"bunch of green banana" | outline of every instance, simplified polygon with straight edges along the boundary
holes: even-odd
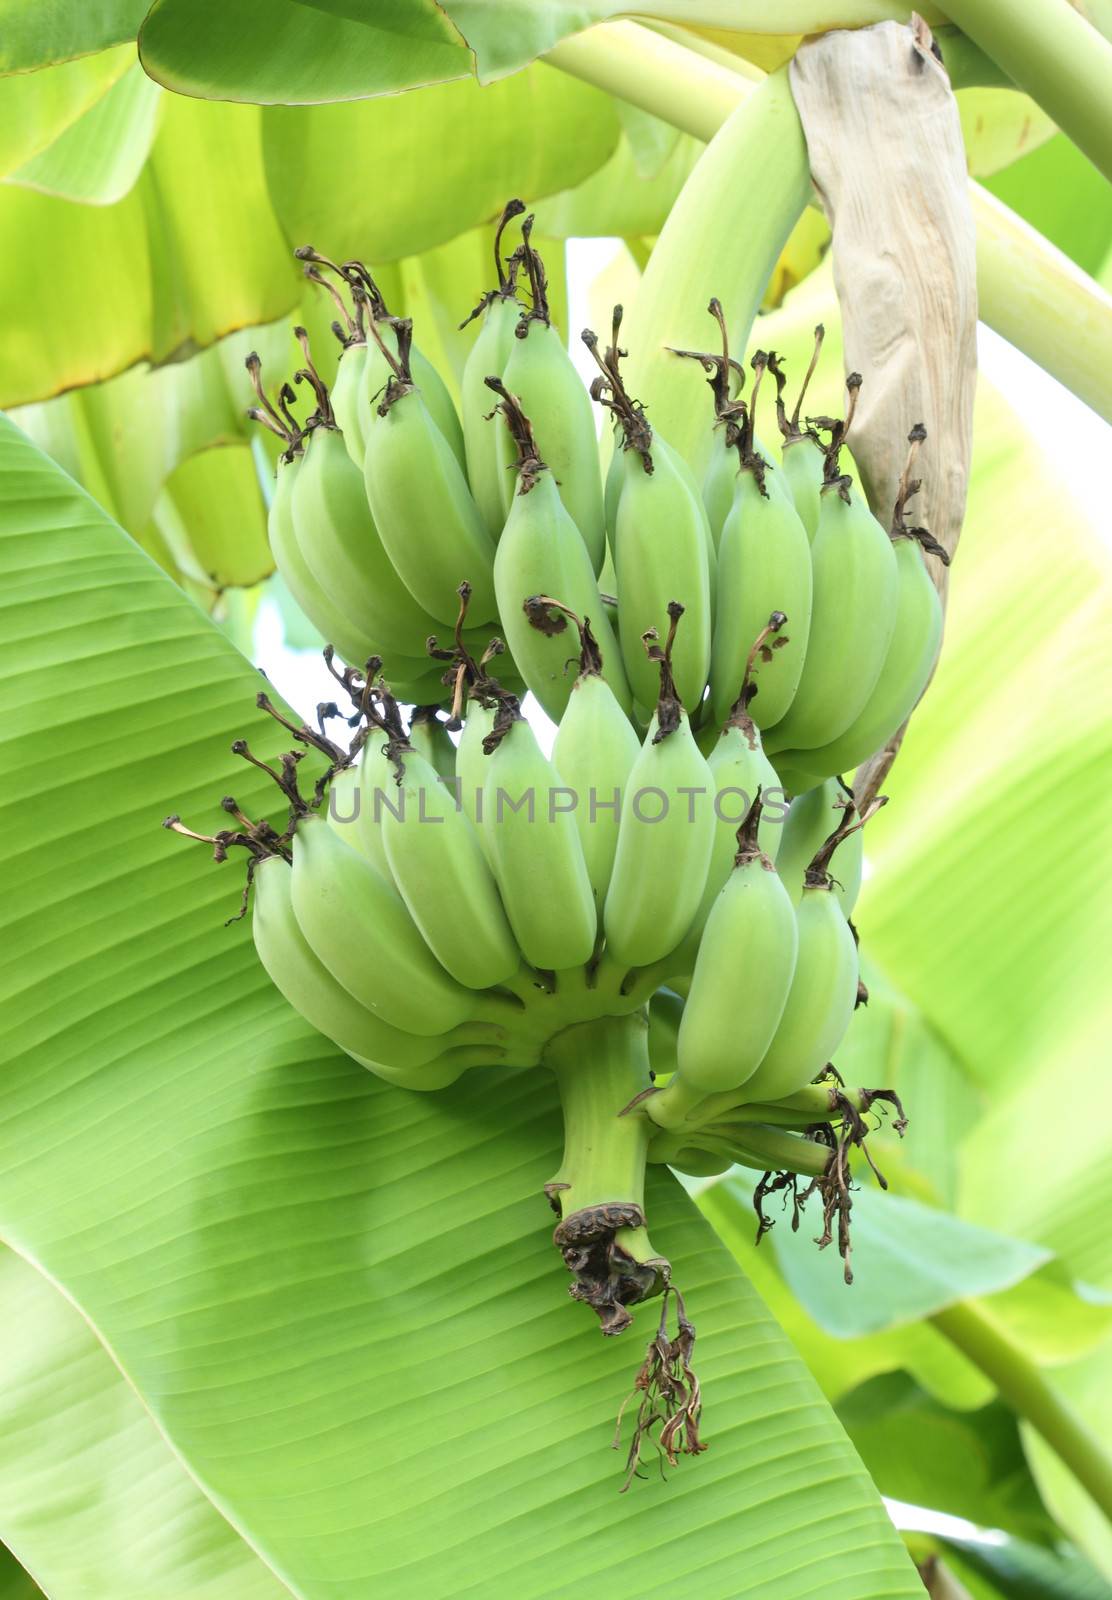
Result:
[[[675,1129],[707,1095],[741,1088],[763,1062],[781,1020],[793,983],[797,943],[796,916],[774,864],[758,845],[758,829],[762,806],[758,795],[737,833],[737,852],[731,874],[714,901],[701,939],[678,1036],[677,1070],[665,1089],[646,1103],[649,1116],[662,1127]]]
[[[604,925],[608,959],[626,967],[647,966],[665,957],[680,944],[691,925],[703,895],[715,832],[714,778],[693,737],[674,676],[673,661],[678,623],[685,609],[673,599],[667,606],[670,623],[664,648],[659,646],[655,629],[645,632],[643,650],[659,676],[659,694],[644,742],[631,770],[623,800],[615,857],[604,908]]]
[[[830,773],[850,772],[877,752],[903,724],[923,694],[935,666],[942,639],[943,614],[940,596],[927,568],[924,553],[929,552],[948,566],[949,556],[924,528],[907,526],[906,505],[921,485],[911,477],[915,458],[926,433],[920,424],[909,434],[909,456],[898,491],[891,532],[897,575],[894,624],[890,643],[873,690],[854,721],[841,734],[817,748],[784,751],[781,758],[784,769],[822,777]]]
[[[702,698],[710,663],[713,610],[712,581],[713,543],[701,494],[688,467],[650,427],[641,405],[628,395],[620,375],[618,338],[623,310],[615,307],[611,345],[601,354],[596,336],[588,329],[582,336],[602,373],[592,384],[591,394],[613,414],[622,437],[610,471],[618,480],[610,498],[613,509],[610,531],[618,593],[619,634],[624,663],[635,701],[647,712],[656,700],[656,669],[643,650],[642,637],[646,630],[660,625],[671,601],[682,605],[686,621],[671,670],[682,703],[694,707]]]
[[[898,582],[897,566],[891,540],[859,494],[852,492],[852,480],[838,473],[838,454],[852,418],[860,380],[854,373],[847,382],[851,398],[845,422],[834,424],[828,450],[818,523],[812,547],[813,591],[810,632],[802,672],[789,710],[764,735],[769,755],[788,750],[798,753],[827,744],[852,725],[868,701],[879,678],[893,634]],[[796,753],[792,765],[805,758]]]
[[[541,258],[531,243],[532,216],[522,224],[522,243],[519,258],[529,285],[531,305],[516,321],[503,367],[491,366],[482,377],[497,376],[532,421],[563,503],[584,544],[594,573],[601,571],[605,553],[606,529],[597,441],[590,400],[559,333],[550,321],[546,276]],[[500,428],[495,435],[503,518],[510,514],[518,452],[513,435]]]
[[[566,619],[561,614],[550,624],[530,611],[534,596],[551,594],[576,614],[593,619],[601,646],[604,674],[625,713],[633,708],[630,691],[584,542],[564,505],[550,469],[541,458],[531,423],[518,401],[497,377],[487,377],[486,384],[498,397],[497,408],[516,447],[515,492],[494,562],[495,591],[506,641],[525,682],[549,716],[559,721],[572,690]]]

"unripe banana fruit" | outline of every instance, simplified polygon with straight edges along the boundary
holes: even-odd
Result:
[[[526,209],[520,200],[511,200],[503,211],[494,237],[494,256],[498,287],[486,294],[462,326],[477,316],[482,318],[479,333],[467,356],[461,379],[461,411],[468,481],[485,524],[494,541],[500,537],[506,518],[505,480],[506,470],[496,428],[491,426],[492,399],[485,380],[492,375],[501,379],[513,347],[515,331],[522,309],[514,294],[519,257],[502,258],[502,236],[509,221]]]
[[[762,1062],[780,1022],[793,981],[798,936],[795,913],[774,866],[756,842],[762,802],[756,799],[738,835],[738,848],[732,873],[714,902],[704,930],[679,1031],[677,1050],[678,1071],[665,1089],[646,1103],[650,1117],[665,1128],[676,1128],[704,1096],[741,1087]]]
[[[259,357],[252,351],[245,363],[260,404],[246,413],[278,436],[286,446],[277,463],[275,487],[268,512],[268,537],[277,569],[301,611],[346,660],[358,663],[369,653],[368,642],[357,622],[333,604],[314,575],[298,543],[293,514],[294,493],[304,459],[304,435],[288,411],[288,402],[297,397],[287,383],[277,395],[281,414],[269,400],[262,387]]]
[[[639,404],[628,396],[620,377],[617,339],[622,314],[620,306],[614,311],[613,344],[601,355],[595,335],[586,330],[584,340],[602,371],[592,386],[592,395],[614,413],[622,431],[622,444],[614,469],[620,476],[612,533],[619,602],[619,635],[625,667],[635,701],[647,709],[655,703],[658,685],[655,665],[646,657],[641,640],[647,629],[661,626],[671,601],[682,605],[685,617],[684,629],[676,643],[672,671],[680,700],[695,707],[702,696],[710,663],[712,620],[711,556],[714,548],[701,496],[688,468],[651,429]]]
[[[694,740],[670,669],[681,606],[673,603],[668,607],[671,621],[666,647],[651,646],[649,654],[659,673],[660,693],[646,738],[631,771],[623,801],[615,859],[604,911],[607,957],[628,968],[648,965],[674,951],[689,929],[703,894],[714,836],[713,777]]]
[[[487,744],[494,743],[483,787],[481,824],[488,855],[514,935],[528,962],[537,969],[554,970],[582,965],[590,959],[596,942],[597,920],[592,888],[569,801],[576,800],[542,751],[514,696],[505,696],[500,703]]]
[[[516,397],[534,427],[564,505],[580,535],[595,575],[601,569],[605,553],[605,515],[594,415],[587,392],[557,330],[550,324],[543,264],[530,242],[532,220],[530,216],[522,226],[522,257],[531,292],[531,308],[516,322],[511,348],[500,376],[507,390]],[[508,517],[514,492],[515,445],[503,429],[496,430],[498,456],[502,466],[501,489],[504,515]]]
[[[459,582],[466,581],[472,586],[472,620],[483,623],[496,615],[493,576],[494,547],[456,457],[433,418],[409,371],[410,324],[404,319],[396,325],[398,357],[382,350],[393,370],[367,436],[364,469],[367,498],[384,547],[411,595],[433,616],[445,620],[456,615]]]
[[[762,853],[775,863],[780,849],[787,807],[777,773],[764,753],[759,730],[746,710],[751,697],[750,672],[748,665],[737,702],[706,758],[713,781],[714,836],[703,895],[679,956],[683,966],[689,968],[695,959],[701,934],[714,902],[731,875],[737,851],[737,833],[757,798],[761,801],[757,842]],[[765,642],[783,626],[783,615],[775,613],[753,643],[749,659],[750,665],[767,646]]]
[[[348,342],[341,353],[331,394],[332,406],[347,452],[354,467],[361,473],[363,465],[365,444],[362,412],[360,406],[361,385],[367,352],[366,337],[357,337]]]
[[[575,619],[580,629],[579,673],[558,727],[553,748],[553,761],[562,779],[578,798],[574,816],[597,906],[601,910],[605,902],[617,846],[623,797],[640,750],[638,737],[602,673],[604,663],[588,619]]]
[[[391,805],[385,808],[382,827],[385,849],[395,884],[431,952],[448,973],[467,988],[482,989],[500,984],[519,968],[521,959],[475,828],[433,767],[414,750],[404,747],[393,751],[400,773]]]
[[[413,747],[434,769],[442,780],[453,786],[455,777],[456,748],[444,724],[440,719],[435,705],[425,705],[417,704],[414,710],[409,729],[409,741]]]
[[[763,729],[778,723],[792,704],[804,665],[810,628],[812,603],[812,569],[810,545],[798,514],[787,496],[774,494],[767,483],[766,462],[754,452],[751,411],[768,358],[758,352],[752,403],[742,420],[737,439],[739,471],[733,504],[722,529],[711,672],[712,700],[716,719],[723,722],[738,697],[752,642],[772,612],[785,614],[790,626],[754,673],[755,695],[748,709],[755,723]]]
[[[890,645],[895,619],[897,569],[891,541],[860,495],[851,492],[851,480],[837,475],[837,455],[849,419],[831,443],[817,531],[812,548],[813,602],[807,652],[795,697],[787,714],[766,733],[766,749],[773,755],[782,750],[802,751],[832,742],[855,721],[873,692]]]
[[[906,504],[920,485],[910,477],[916,453],[926,434],[920,424],[910,435],[911,450],[901,483],[894,515],[892,536],[897,572],[895,616],[892,638],[875,687],[854,723],[835,739],[814,749],[784,752],[785,765],[797,764],[816,774],[849,773],[883,748],[886,742],[906,721],[926,688],[938,656],[943,632],[943,611],[939,593],[926,567],[924,552],[928,550],[948,566],[949,556],[924,528],[909,528],[905,516]]]
[[[360,1062],[385,1060],[400,1070],[419,1069],[449,1048],[458,1035],[420,1036],[394,1028],[348,992],[317,957],[297,923],[292,906],[292,871],[288,864],[277,857],[261,861],[254,872],[253,938],[261,960],[273,983],[294,1008],[314,1026]],[[466,1024],[475,1037],[489,1036],[492,1044],[497,1043],[497,1031],[486,1024]],[[467,1039],[466,1030],[457,1037]]]
[[[305,376],[313,380],[320,420],[308,437],[292,500],[292,516],[298,547],[311,573],[334,609],[357,617],[366,644],[364,658],[373,652],[416,654],[439,623],[421,607],[403,583],[384,548],[369,510],[362,472],[353,464],[344,440],[334,426],[332,398],[313,368],[307,348]]]
[[[856,938],[835,896],[829,867],[832,856],[851,830],[859,831],[881,802],[875,802],[862,817],[843,826],[826,840],[809,866],[796,914],[798,946],[795,970],[782,1018],[757,1071],[743,1084],[743,1098],[747,1103],[774,1102],[808,1085],[828,1063],[844,1037],[858,1000],[859,964]]]
[[[631,709],[632,701],[621,658],[601,601],[590,558],[578,531],[562,501],[552,473],[541,458],[531,424],[516,398],[493,376],[486,383],[499,398],[498,407],[517,450],[516,490],[494,560],[495,591],[506,641],[524,680],[548,715],[558,723],[567,705],[573,685],[574,649],[569,650],[567,623],[561,615],[548,627],[544,616],[535,617],[528,607],[534,596],[549,595],[575,614],[591,619],[601,648],[604,674],[625,712]]]
[[[430,952],[395,889],[360,854],[348,847],[322,819],[309,816],[300,822],[294,842],[292,901],[297,922],[314,952],[344,988],[370,1010],[394,1026],[419,1035],[443,1034],[473,1016],[474,996],[446,973]]]
[[[853,815],[853,794],[837,779],[831,778],[809,792],[792,799],[783,827],[777,867],[792,902],[798,904],[802,896],[806,870],[827,838]],[[863,830],[856,830],[847,836],[831,857],[829,867],[838,900],[846,917],[850,917],[860,890],[863,866]]]
[[[769,368],[777,384],[777,418],[782,438],[781,455],[783,476],[809,540],[813,542],[818,528],[821,495],[825,474],[825,451],[811,424],[801,422],[801,412],[806,393],[818,363],[825,332],[822,324],[815,327],[815,346],[790,419],[783,402],[784,374],[776,358],[770,355]]]

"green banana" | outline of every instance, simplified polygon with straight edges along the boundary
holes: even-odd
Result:
[[[344,444],[353,466],[361,472],[363,464],[365,446],[362,411],[359,404],[362,378],[367,354],[366,338],[352,338],[342,351],[331,393],[332,406]]]
[[[840,828],[853,813],[853,793],[837,779],[831,778],[809,792],[792,799],[782,830],[778,870],[793,903],[798,904],[803,892],[805,874],[812,860],[830,834]],[[860,889],[863,866],[863,831],[856,830],[843,840],[829,864],[835,885],[836,895],[846,917],[850,917]]]
[[[430,952],[399,894],[362,855],[349,847],[321,818],[309,816],[298,823],[293,852],[292,901],[297,922],[314,952],[334,976],[362,1004],[393,1026],[422,1035],[443,1034],[473,1017],[476,996],[449,976]]]
[[[573,618],[580,631],[579,672],[557,730],[551,758],[563,781],[578,797],[574,816],[597,905],[601,909],[605,901],[617,845],[622,797],[640,750],[640,741],[602,672],[604,662],[588,618]]]
[[[335,609],[357,615],[368,643],[367,652],[415,655],[440,624],[414,598],[398,574],[381,541],[370,512],[362,473],[353,463],[340,433],[336,429],[332,402],[311,361],[304,328],[294,330],[302,340],[307,364],[300,375],[312,383],[317,398],[317,423],[308,437],[292,500],[293,530],[305,563]]]
[[[850,772],[879,751],[908,718],[926,688],[938,656],[943,632],[943,613],[940,595],[927,569],[923,552],[928,550],[948,566],[949,556],[924,528],[908,528],[905,517],[906,503],[920,486],[910,476],[918,448],[926,435],[921,425],[910,434],[911,450],[897,497],[892,535],[897,571],[894,632],[875,688],[856,720],[838,738],[817,748],[783,753],[786,766],[797,763],[818,774]]]
[[[472,618],[480,623],[496,616],[493,576],[494,545],[486,529],[462,471],[411,376],[408,357],[411,325],[404,319],[396,324],[398,357],[381,348],[392,371],[372,427],[368,428],[364,467],[367,500],[386,551],[411,595],[433,616],[445,619],[456,616],[460,580],[472,585]]]
[[[807,651],[795,697],[786,715],[766,732],[765,743],[770,756],[784,750],[803,751],[832,742],[854,722],[866,704],[878,680],[893,633],[898,580],[893,544],[860,495],[851,492],[851,479],[837,474],[837,456],[850,422],[860,380],[855,373],[850,377],[851,405],[845,424],[835,424],[827,462],[818,528],[812,545],[813,601]]]
[[[516,491],[494,559],[495,592],[506,641],[525,682],[547,714],[558,723],[567,705],[573,682],[566,621],[562,615],[553,622],[529,609],[533,596],[553,596],[573,613],[592,619],[602,649],[602,671],[624,711],[633,706],[620,654],[601,601],[591,561],[577,529],[561,499],[552,473],[541,459],[530,422],[517,400],[498,379],[487,378],[487,386],[499,397],[497,405],[517,449]]]
[[[801,411],[806,392],[818,362],[825,331],[821,324],[815,328],[815,347],[790,419],[782,398],[785,379],[778,361],[770,356],[769,369],[773,374],[777,385],[776,411],[781,435],[781,455],[783,476],[809,540],[813,542],[817,532],[825,473],[825,452],[817,434],[809,424],[801,425]]]
[[[362,746],[355,769],[357,776],[353,786],[358,800],[351,832],[359,838],[358,849],[375,867],[387,883],[392,883],[392,875],[386,851],[382,825],[386,807],[393,798],[393,791],[396,787],[396,774],[388,756],[389,734],[383,727],[372,726]],[[345,828],[342,837],[348,836]]]
[[[601,569],[605,553],[605,516],[594,415],[589,396],[557,330],[550,324],[543,263],[530,242],[532,216],[522,224],[523,243],[521,256],[530,285],[532,306],[516,323],[512,345],[499,377],[532,421],[559,489],[560,497],[582,539],[595,574]],[[501,428],[496,434],[503,513],[508,518],[514,491],[514,471],[517,453],[513,439]]]
[[[394,364],[400,355],[399,331],[401,320],[391,316],[379,287],[363,263],[351,260],[339,267],[313,252],[308,246],[294,252],[301,258],[314,260],[331,267],[345,279],[355,298],[359,325],[367,341],[355,406],[359,417],[355,431],[361,434],[365,445],[378,415],[379,403],[394,374]],[[406,352],[406,364],[432,418],[462,470],[467,470],[462,427],[454,403],[441,375],[413,343],[410,332]]]
[[[361,471],[364,451],[363,418],[359,402],[360,388],[367,351],[365,325],[366,293],[360,279],[330,260],[320,256],[310,247],[301,247],[294,252],[296,258],[305,262],[304,276],[324,290],[336,304],[341,319],[332,323],[332,330],[342,346],[331,394],[331,408],[353,464]],[[323,266],[338,276],[350,292],[355,308],[354,318],[339,290],[319,269]]]
[[[401,1068],[356,1056],[358,1063],[391,1085],[417,1092],[434,1092],[450,1086],[466,1071],[478,1066],[496,1065],[505,1059],[506,1051],[500,1047],[471,1045],[454,1047],[433,1058],[419,1068]]]
[[[718,325],[722,354],[673,348],[672,354],[698,361],[708,375],[707,380],[714,402],[714,441],[702,483],[701,493],[715,550],[719,548],[723,525],[733,505],[739,470],[737,450],[739,422],[746,412],[739,404],[745,369],[730,356],[727,326],[721,304],[716,297],[711,299],[707,309]],[[772,498],[791,498],[779,465],[754,432],[751,445],[752,452],[761,458],[764,484]]]
[[[782,1017],[793,982],[798,936],[794,909],[773,865],[756,842],[762,804],[757,797],[737,835],[738,848],[732,872],[714,902],[704,930],[680,1026],[677,1047],[677,1072],[664,1090],[649,1099],[646,1108],[653,1121],[666,1128],[677,1128],[704,1096],[741,1087],[762,1063]]]
[[[714,902],[731,875],[737,851],[737,833],[756,797],[761,800],[758,840],[759,849],[775,864],[781,843],[786,805],[777,774],[762,749],[760,733],[746,709],[751,696],[750,671],[748,665],[740,696],[706,756],[713,783],[714,836],[703,895],[684,944],[684,967],[694,962],[701,934]],[[750,650],[750,663],[759,656],[769,635],[776,633],[783,624],[782,614],[774,613]]]
[[[496,1048],[502,1035],[490,1024],[467,1023],[449,1034],[420,1036],[398,1029],[373,1012],[342,986],[315,954],[296,921],[292,905],[292,870],[284,860],[273,856],[258,863],[253,878],[252,934],[262,965],[283,996],[307,1021],[363,1064],[382,1063],[384,1077],[390,1070],[419,1071],[450,1047],[486,1038]]]
[[[653,993],[649,1005],[649,1034],[648,1038],[650,1062],[653,1075],[656,1079],[674,1073],[677,1067],[677,1053],[678,1035],[685,1003],[678,994],[665,986]]]
[[[456,752],[456,774],[459,797],[465,813],[477,827],[481,822],[483,813],[483,791],[490,758],[484,748],[484,742],[493,731],[498,702],[473,698],[468,702],[467,713]],[[485,830],[480,829],[480,841],[489,860],[490,853]]]
[[[806,1086],[827,1065],[847,1030],[858,999],[859,964],[856,939],[834,893],[828,866],[832,856],[851,829],[860,830],[871,811],[863,819],[847,824],[828,838],[809,865],[796,915],[798,946],[794,976],[780,1023],[757,1070],[743,1084],[743,1099],[748,1102],[774,1102]]]
[[[647,652],[659,671],[660,692],[646,738],[632,768],[624,797],[613,869],[603,911],[608,958],[627,967],[645,966],[667,955],[679,945],[691,924],[704,891],[715,828],[713,777],[694,740],[676,686],[671,667],[677,624],[683,608],[674,602],[669,605],[670,628],[664,649],[651,644]]]
[[[527,961],[536,969],[555,970],[583,965],[592,957],[598,931],[593,892],[577,829],[566,800],[573,798],[556,769],[543,754],[515,696],[502,695],[486,746],[491,749],[483,788],[481,824],[490,861],[513,933]]]
[[[509,221],[526,210],[520,200],[511,200],[504,209],[494,237],[494,258],[499,287],[486,293],[462,326],[481,314],[481,328],[466,360],[461,379],[461,410],[468,481],[483,519],[493,540],[500,537],[507,517],[504,484],[507,471],[500,452],[497,429],[491,426],[491,403],[485,380],[490,376],[502,377],[514,343],[515,330],[522,308],[516,298],[516,276],[519,259],[516,255],[506,260],[502,257],[502,235]]]
[[[679,602],[685,613],[685,630],[678,644],[672,669],[680,700],[694,707],[702,698],[710,662],[713,611],[710,558],[713,544],[702,499],[688,468],[650,427],[640,404],[629,397],[620,376],[618,340],[621,307],[614,312],[613,343],[600,355],[596,336],[587,329],[582,337],[602,371],[591,387],[592,396],[613,413],[621,427],[623,439],[616,469],[622,477],[614,516],[613,551],[619,598],[619,634],[623,659],[634,699],[646,709],[656,702],[657,674],[641,643],[644,632],[662,622],[671,601]]]
[[[776,724],[791,707],[805,662],[812,609],[812,553],[798,513],[785,495],[774,495],[766,485],[765,461],[754,452],[752,427],[753,407],[768,358],[760,351],[754,361],[757,375],[748,412],[737,402],[742,414],[736,445],[740,468],[733,504],[722,529],[711,672],[712,703],[717,721],[725,720],[739,693],[752,641],[771,613],[785,614],[791,631],[778,637],[774,648],[767,651],[754,680],[755,694],[748,712],[761,729]]]
[[[467,988],[482,989],[498,985],[519,969],[521,959],[475,828],[432,766],[414,750],[392,747],[403,776],[396,789],[397,805],[385,809],[382,828],[386,852],[395,884],[430,949],[445,970]]]
[[[449,735],[445,723],[439,719],[436,705],[418,705],[414,709],[409,728],[409,742],[435,770],[441,779],[451,785],[455,779],[456,747]]]

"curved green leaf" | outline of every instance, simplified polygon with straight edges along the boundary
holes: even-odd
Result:
[[[539,228],[557,237],[601,235],[656,235],[660,230],[680,190],[705,147],[691,136],[681,135],[658,170],[647,178],[639,171],[636,153],[625,132],[608,160],[584,180],[544,199],[536,207]]]
[[[984,185],[1091,275],[1097,275],[1112,246],[1112,190],[1105,178],[1062,133],[1056,133],[1051,139],[986,180]]]
[[[634,9],[638,17],[652,17],[694,28],[720,29],[732,33],[800,35],[838,27],[863,26],[893,17],[908,20],[912,7],[886,0],[779,0],[772,11],[766,0],[643,0],[634,7],[612,0],[544,0],[543,5],[519,0],[442,0],[443,8],[475,54],[481,80],[516,70],[572,33]],[[928,21],[938,20],[936,7],[925,5],[919,8]],[[362,10],[367,0],[352,0],[352,4]]]
[[[134,39],[150,0],[48,0],[5,0],[3,30],[0,34],[0,74],[22,73],[100,52]]]
[[[668,1177],[652,1186],[653,1235],[671,1252],[699,1327],[711,1450],[664,1485],[650,1477],[618,1501],[618,1460],[607,1451],[613,1415],[654,1319],[651,1307],[631,1339],[605,1342],[563,1291],[562,1270],[548,1240],[540,1189],[557,1159],[558,1120],[550,1087],[534,1073],[481,1072],[440,1096],[414,1096],[379,1084],[294,1019],[260,973],[245,928],[220,926],[236,899],[236,879],[156,827],[171,804],[201,826],[224,815],[214,801],[230,788],[250,811],[267,800],[227,749],[245,731],[265,759],[280,743],[249,716],[258,676],[76,487],[7,424],[0,428],[2,675],[22,686],[5,715],[13,747],[6,801],[12,887],[5,898],[0,980],[11,1028],[0,1123],[0,1232],[75,1299],[204,1489],[304,1600],[382,1587],[400,1600],[507,1593],[529,1600],[576,1589],[665,1595],[696,1568],[705,1600],[778,1595],[791,1600],[914,1600],[918,1581],[846,1439],[772,1320]],[[831,1541],[852,1546],[855,1558],[831,1571]]]
[[[853,1288],[843,1282],[840,1262],[831,1257],[816,1263],[812,1235],[821,1229],[821,1212],[812,1201],[797,1232],[788,1226],[774,1228],[771,1238],[784,1277],[802,1307],[828,1332],[839,1338],[851,1338],[918,1321],[965,1298],[996,1293],[1026,1278],[1050,1258],[1045,1249],[971,1225],[946,1212],[866,1186],[853,1197]],[[723,1181],[746,1201],[751,1186],[740,1176]]]
[[[143,65],[152,78],[180,95],[263,104],[312,104],[384,94],[470,75],[471,57],[435,0],[375,0],[373,8],[313,4],[311,0],[240,0],[232,7],[219,0],[155,0],[140,29],[139,46]]]
[[[435,86],[403,97],[305,109],[269,107],[263,116],[266,170],[276,215],[292,244],[311,241],[338,260],[350,254],[378,263],[420,253],[497,216],[509,196],[520,194],[529,202],[585,178],[607,160],[619,140],[619,122],[610,97],[540,63],[511,78],[482,88],[472,80]],[[472,300],[460,305],[459,321],[471,308]]]
[[[1028,1469],[1014,1415],[998,1401],[964,1414],[946,1408],[902,1374],[890,1374],[869,1381],[839,1402],[837,1412],[878,1487],[886,1497],[1029,1538],[1044,1539],[1055,1533],[1053,1522],[1041,1504]]]
[[[127,46],[34,72],[22,72],[0,79],[0,174],[7,175],[43,150],[88,111],[126,74],[134,59],[134,51]]]
[[[959,113],[970,176],[979,177],[996,173],[1047,142],[1057,132],[1053,123],[1031,98],[1011,88],[979,87],[957,90],[955,98]]]
[[[136,183],[150,152],[156,130],[161,92],[136,61],[116,84],[45,149],[14,171],[9,180],[62,198],[88,204],[111,204],[123,198]]]
[[[165,1600],[175,1595],[204,1600],[287,1600],[290,1595],[195,1486],[78,1310],[20,1257],[0,1246],[0,1294],[5,1309],[0,1340],[0,1534],[56,1600],[85,1595],[124,1600]],[[29,1579],[25,1590],[5,1588],[0,1577],[0,1597],[39,1593]]]
[[[42,1593],[31,1577],[16,1560],[6,1547],[0,1544],[0,1600],[38,1600]]]
[[[275,320],[298,303],[300,282],[271,208],[262,170],[259,113],[255,108],[198,104],[173,96],[164,98],[158,133],[140,179],[122,201],[106,206],[77,205],[11,185],[0,187],[0,229],[12,244],[0,260],[0,405],[22,404],[115,375],[145,357],[164,362],[203,347],[233,329]]]
[[[996,1587],[993,1592],[1007,1596],[1009,1600],[1112,1600],[1112,1587],[1077,1551],[1065,1546],[1052,1550],[1015,1538],[1003,1542],[945,1537],[939,1536],[957,1570],[987,1577]]]
[[[268,540],[265,502],[262,498],[254,456],[249,444],[245,443],[217,446],[189,456],[169,476],[153,511],[154,526],[175,555],[179,570],[216,592],[228,587],[250,588],[275,570]]]

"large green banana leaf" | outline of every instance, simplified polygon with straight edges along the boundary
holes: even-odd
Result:
[[[0,173],[7,175],[40,153],[108,95],[112,87],[126,74],[134,60],[133,52],[126,46],[33,73],[18,73],[0,78]]]
[[[161,103],[161,91],[134,60],[116,84],[42,150],[13,171],[9,181],[72,201],[104,205],[121,200],[137,182],[154,140]]]
[[[653,1188],[654,1236],[676,1263],[700,1332],[709,1452],[664,1484],[652,1474],[619,1500],[620,1462],[608,1449],[612,1420],[654,1320],[651,1308],[631,1338],[606,1343],[566,1296],[539,1189],[558,1160],[554,1098],[535,1074],[477,1073],[450,1092],[427,1098],[386,1089],[304,1027],[265,981],[243,924],[222,926],[238,901],[237,874],[158,828],[167,809],[213,824],[228,789],[250,810],[267,801],[227,748],[244,731],[264,756],[279,744],[252,706],[256,674],[89,498],[6,422],[0,429],[0,511],[9,860],[0,979],[11,1050],[0,1097],[0,1235],[77,1305],[207,1497],[299,1597],[533,1596],[670,1593],[695,1570],[706,1600],[756,1596],[912,1600],[917,1582],[863,1469],[784,1336],[676,1185],[665,1176]]]
[[[154,1595],[185,1595],[191,1600],[281,1600],[288,1592],[203,1495],[166,1443],[137,1395],[79,1312],[43,1275],[11,1251],[0,1247],[0,1292],[5,1310],[0,1335],[0,1516],[3,1539],[52,1596],[80,1595],[115,1600],[151,1600]],[[0,1578],[0,1597],[10,1596]]]
[[[179,92],[204,96],[298,103],[376,95],[477,71],[482,82],[516,71],[570,34],[624,12],[731,31],[798,35],[834,26],[854,26],[894,17],[907,21],[912,8],[895,0],[845,0],[836,9],[818,0],[779,0],[773,13],[766,0],[643,0],[635,7],[602,0],[451,0],[413,5],[407,0],[243,0],[232,10],[215,0],[156,0],[140,30],[143,63],[154,78]],[[924,4],[920,9],[931,21],[938,19],[938,9]]]

